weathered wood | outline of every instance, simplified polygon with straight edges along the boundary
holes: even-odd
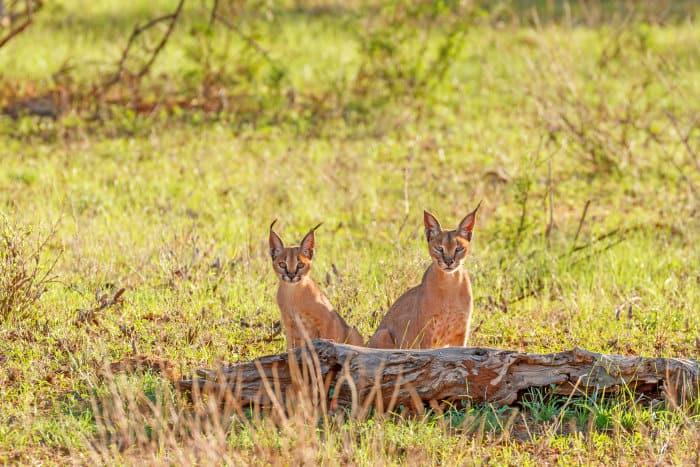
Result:
[[[649,397],[671,399],[673,403],[697,396],[700,383],[700,364],[695,360],[668,358],[649,358],[599,354],[580,349],[550,354],[534,354],[485,348],[450,348],[423,350],[382,350],[343,345],[323,340],[314,340],[308,348],[296,349],[291,353],[264,357],[255,361],[222,367],[218,370],[198,370],[198,377],[182,380],[178,387],[195,392],[226,392],[242,405],[257,404],[264,406],[288,403],[292,395],[304,391],[314,391],[328,402],[329,387],[333,395],[331,405],[350,407],[371,404],[386,410],[399,405],[412,406],[422,403],[469,401],[476,403],[484,402],[505,405],[515,402],[522,393],[530,388],[543,387],[564,395],[598,392],[618,392],[624,388]]]

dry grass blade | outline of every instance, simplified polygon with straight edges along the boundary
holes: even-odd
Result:
[[[276,393],[272,388],[269,382],[264,370],[257,360],[255,363],[260,375],[262,382],[264,388],[266,392],[268,397],[271,401],[276,414],[282,422],[286,423],[287,419],[284,408],[281,403]]]
[[[369,414],[370,409],[373,405],[375,409],[375,413],[380,415],[384,413],[383,398],[381,387],[381,376],[386,364],[383,360],[375,371],[374,380],[375,382],[370,392],[366,396],[358,414],[358,418],[362,420]]]

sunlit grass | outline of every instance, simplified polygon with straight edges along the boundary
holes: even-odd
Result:
[[[466,44],[443,84],[415,103],[402,94],[362,122],[340,114],[318,122],[292,108],[283,123],[243,123],[226,114],[217,119],[195,114],[147,117],[120,110],[99,125],[71,113],[58,122],[0,117],[0,211],[13,225],[33,227],[39,236],[58,221],[56,237],[47,246],[45,261],[60,256],[53,283],[26,319],[18,315],[0,323],[0,462],[88,459],[98,428],[91,402],[108,394],[97,376],[102,364],[137,352],[169,358],[184,370],[249,359],[284,350],[283,337],[268,339],[279,316],[274,299],[275,283],[266,251],[266,232],[275,217],[283,237],[298,240],[309,227],[323,220],[312,274],[342,315],[368,337],[394,299],[419,280],[428,261],[421,221],[424,207],[437,214],[444,227],[454,224],[483,198],[469,267],[476,299],[471,345],[549,353],[577,346],[598,352],[698,358],[700,350],[700,263],[697,189],[700,173],[663,112],[650,123],[663,143],[650,142],[642,131],[631,131],[631,156],[606,151],[620,166],[610,169],[591,161],[572,134],[548,127],[543,102],[559,103],[562,79],[585,111],[602,118],[614,137],[623,126],[600,102],[621,113],[629,98],[652,102],[683,117],[694,114],[700,93],[700,30],[691,21],[630,27],[623,39],[632,44],[641,37],[648,41],[644,53],[634,47],[607,69],[597,65],[617,38],[615,28],[478,24],[465,33]],[[507,426],[513,408],[478,406],[419,419],[347,421],[322,434],[311,424],[295,438],[270,426],[228,431],[220,448],[238,461],[315,460],[319,462],[479,464],[691,462],[698,445],[698,406],[677,409],[619,398],[564,401],[537,392],[517,409],[522,412]],[[52,12],[0,53],[0,81],[46,85],[66,61],[81,66],[74,79],[93,82],[101,69],[90,61],[114,63],[134,23],[172,8],[174,2],[65,2],[45,6]],[[350,14],[307,15],[286,10],[255,30],[257,39],[288,72],[284,88],[321,96],[336,86],[352,105],[347,89],[361,62],[357,38],[364,21]],[[202,39],[188,34],[202,16],[200,3],[191,2],[185,18],[148,79],[149,84],[168,82],[175,90],[195,86],[204,69],[196,59]],[[252,53],[235,34],[217,32],[210,43],[216,65],[235,69],[239,55]],[[124,390],[156,396],[170,393],[160,376],[136,374],[120,380]],[[113,292],[126,287],[123,304],[98,311],[93,322],[80,322],[80,311],[96,306],[96,294]],[[270,64],[254,56],[255,79],[231,85],[254,94],[267,86]],[[648,73],[654,81],[639,97],[630,91]],[[109,452],[128,461],[140,453]],[[550,190],[554,225],[548,236]],[[577,238],[583,207],[592,201]],[[151,453],[166,463],[167,452]],[[688,140],[697,148],[697,129]],[[617,228],[622,233],[596,241]]]

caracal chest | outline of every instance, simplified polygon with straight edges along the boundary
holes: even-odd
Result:
[[[293,328],[300,324],[307,329],[307,333],[320,328],[329,318],[328,313],[325,309],[323,297],[319,296],[316,291],[307,289],[300,285],[299,288],[293,287],[286,287],[279,290],[277,297],[283,320],[286,325]]]
[[[471,308],[471,293],[467,284],[460,284],[459,288],[445,289],[435,289],[428,292],[423,298],[421,305],[422,310],[426,323],[430,327],[444,327],[444,326],[461,328],[467,321]]]

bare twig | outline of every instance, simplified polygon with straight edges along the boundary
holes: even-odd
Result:
[[[591,203],[590,199],[586,201],[580,220],[578,225],[577,230],[572,243],[572,248],[575,248],[578,239],[586,217],[588,209]]]
[[[520,241],[521,236],[525,229],[525,224],[527,216],[527,206],[530,188],[529,183],[524,191],[523,198],[521,204],[521,213],[518,227],[513,245],[515,249]]]
[[[215,23],[218,9],[219,2],[218,0],[214,0],[213,3],[210,14],[209,23],[209,28],[213,27],[214,23]]]
[[[119,81],[123,76],[126,70],[126,62],[133,46],[138,37],[150,29],[162,23],[167,23],[167,29],[154,49],[146,63],[135,73],[129,74],[139,79],[146,75],[169,39],[176,23],[180,15],[184,4],[184,0],[180,0],[175,10],[171,13],[152,19],[144,24],[135,27],[130,36],[126,46],[117,65],[117,71],[113,74],[111,78],[102,85],[102,91],[104,92]]]
[[[0,38],[0,49],[10,41],[28,28],[32,24],[33,20],[34,12],[38,10],[42,6],[42,2],[34,2],[30,0],[25,1],[26,6],[24,12],[25,19],[18,25],[12,28],[5,36]]]
[[[580,246],[572,248],[571,253],[586,249],[599,242],[615,236],[621,236],[624,234],[640,230],[645,227],[643,225],[638,225],[627,228],[616,228],[601,235],[592,240],[592,241]]]
[[[30,16],[26,19],[16,27],[12,29],[9,33],[0,39],[0,49],[5,45],[12,39],[29,27],[32,22],[32,18]]]
[[[700,159],[696,151],[692,147],[689,142],[690,136],[695,128],[694,124],[685,135],[684,135],[680,128],[680,125],[675,115],[670,112],[666,112],[666,115],[672,124],[676,132],[679,139],[683,145],[686,151],[693,161],[696,167],[700,172]]]
[[[552,231],[555,227],[554,214],[553,204],[554,200],[552,175],[552,159],[550,158],[548,162],[547,192],[548,206],[548,215],[549,219],[545,231],[545,235],[547,246],[551,245],[550,244],[550,236]]]

